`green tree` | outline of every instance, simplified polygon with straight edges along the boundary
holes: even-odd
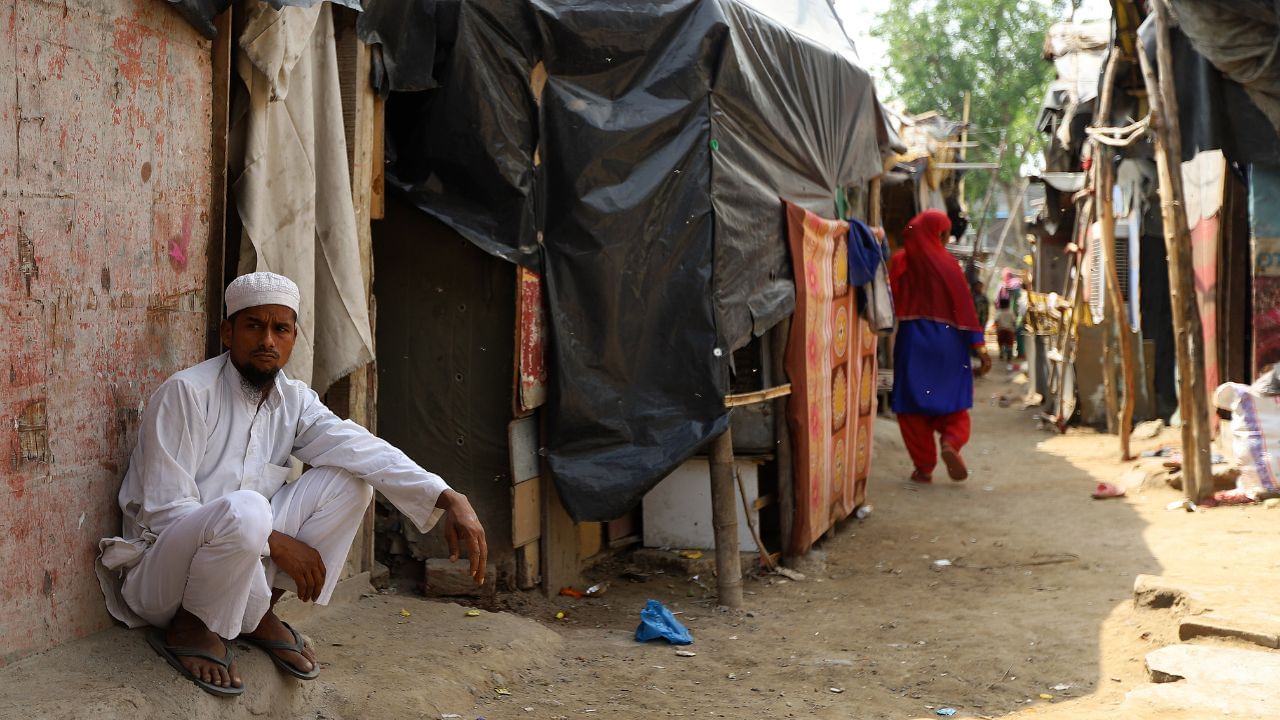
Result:
[[[871,33],[887,44],[888,93],[902,101],[913,114],[936,110],[953,120],[962,118],[964,92],[972,92],[970,120],[974,128],[969,139],[984,141],[991,149],[985,159],[971,152],[968,159],[993,161],[1001,132],[1005,133],[1008,145],[997,181],[1010,193],[1019,176],[1019,159],[1027,149],[1029,158],[1043,146],[1042,136],[1034,130],[1053,68],[1043,57],[1044,40],[1050,25],[1064,16],[1068,3],[1063,0],[890,0],[890,7],[880,15]],[[975,215],[980,211],[990,172],[971,172],[966,183],[967,203]]]

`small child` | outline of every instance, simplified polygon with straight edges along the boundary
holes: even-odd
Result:
[[[1014,356],[1014,347],[1016,340],[1016,318],[1014,314],[1011,301],[1008,297],[999,297],[996,302],[995,325],[1001,360],[1012,360]]]

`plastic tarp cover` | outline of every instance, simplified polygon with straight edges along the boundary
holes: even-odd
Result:
[[[374,55],[374,85],[384,97],[388,91],[420,91],[438,87],[434,76],[437,33],[440,24],[448,24],[448,18],[456,14],[457,2],[438,2],[434,0],[363,0],[364,10],[357,23],[357,33],[361,41],[376,48]]]
[[[1227,77],[1199,52],[1181,29],[1172,26],[1169,31],[1182,140],[1183,161],[1190,161],[1198,152],[1220,148],[1229,160],[1239,163],[1255,163],[1273,166],[1280,165],[1280,139],[1275,128],[1246,92],[1243,86]],[[1148,17],[1139,30],[1139,38],[1154,68],[1157,63],[1154,17]]]
[[[856,184],[882,172],[877,125],[881,123],[872,80],[866,72],[839,53],[815,53],[813,46],[797,42],[795,34],[742,4],[726,1],[722,6],[729,27],[728,44],[723,53],[712,95],[712,137],[716,147],[712,172],[712,196],[716,219],[716,299],[719,327],[725,343],[736,349],[792,313],[796,302],[785,238],[785,217],[779,197],[821,216],[833,216],[833,189]]]
[[[168,0],[175,10],[208,39],[213,39],[216,35],[214,19],[231,5],[232,0]],[[325,0],[249,0],[252,1],[263,1],[276,10],[289,6],[309,8]],[[334,4],[351,8],[357,10],[361,10],[361,0],[329,0]]]
[[[1280,5],[1270,0],[1229,0],[1172,0],[1180,28],[1199,52],[1230,79],[1241,84],[1254,103],[1268,118],[1276,131],[1280,133]]]
[[[836,189],[865,182],[880,172],[876,100],[870,78],[851,61],[852,49],[824,1],[704,0],[628,3],[599,0],[461,0],[449,24],[439,21],[443,0],[436,7],[435,91],[391,94],[387,106],[388,185],[489,253],[543,272],[549,300],[551,389],[547,408],[546,457],[563,502],[575,520],[609,520],[627,513],[648,489],[729,425],[723,402],[732,351],[791,311],[794,302],[780,197],[831,216]],[[403,56],[389,59],[388,66],[405,67]]]

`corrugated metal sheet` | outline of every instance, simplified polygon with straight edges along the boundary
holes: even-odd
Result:
[[[144,401],[162,378],[203,357],[206,250],[210,210],[211,90],[210,46],[166,5],[149,0],[0,1],[0,254],[0,341],[5,349],[0,375],[0,431],[9,435],[0,489],[0,664],[103,628],[108,622],[92,567],[97,538],[120,529],[115,495]]]

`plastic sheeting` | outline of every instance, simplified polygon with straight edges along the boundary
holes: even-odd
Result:
[[[1182,139],[1183,161],[1191,160],[1198,152],[1220,148],[1228,159],[1241,164],[1254,163],[1273,166],[1280,165],[1280,135],[1241,84],[1227,77],[1205,57],[1179,28],[1170,28],[1170,41]],[[1156,46],[1153,17],[1148,17],[1139,30],[1139,36],[1148,58],[1156,65]]]
[[[231,5],[232,0],[168,0],[175,10],[208,39],[213,39],[216,35],[214,19]],[[325,0],[263,0],[276,10],[289,6],[309,8]],[[334,4],[361,10],[361,0],[329,0]]]
[[[1173,0],[1180,28],[1185,33],[1197,50],[1230,79],[1241,84],[1247,94],[1269,119],[1274,129],[1280,133],[1280,5],[1270,0]]]
[[[441,24],[449,24],[449,9],[456,10],[456,3],[439,3],[435,0],[364,0],[364,11],[357,22],[357,30],[360,40],[374,47],[374,85],[384,97],[390,91],[419,91],[435,88],[438,84],[434,78],[437,29]]]
[[[870,77],[853,62],[853,51],[825,1],[670,0],[663,3],[626,3],[601,0],[437,0],[432,76],[439,89],[423,93],[393,93],[387,103],[388,184],[487,252],[544,272],[551,314],[551,385],[547,417],[546,456],[566,508],[578,520],[607,520],[624,514],[655,483],[728,426],[723,401],[731,352],[791,312],[795,304],[780,197],[829,216],[837,189],[862,183],[879,173],[882,126]],[[400,54],[387,42],[382,50],[393,90],[408,66],[426,62],[424,53]],[[395,32],[371,23],[362,32]]]

